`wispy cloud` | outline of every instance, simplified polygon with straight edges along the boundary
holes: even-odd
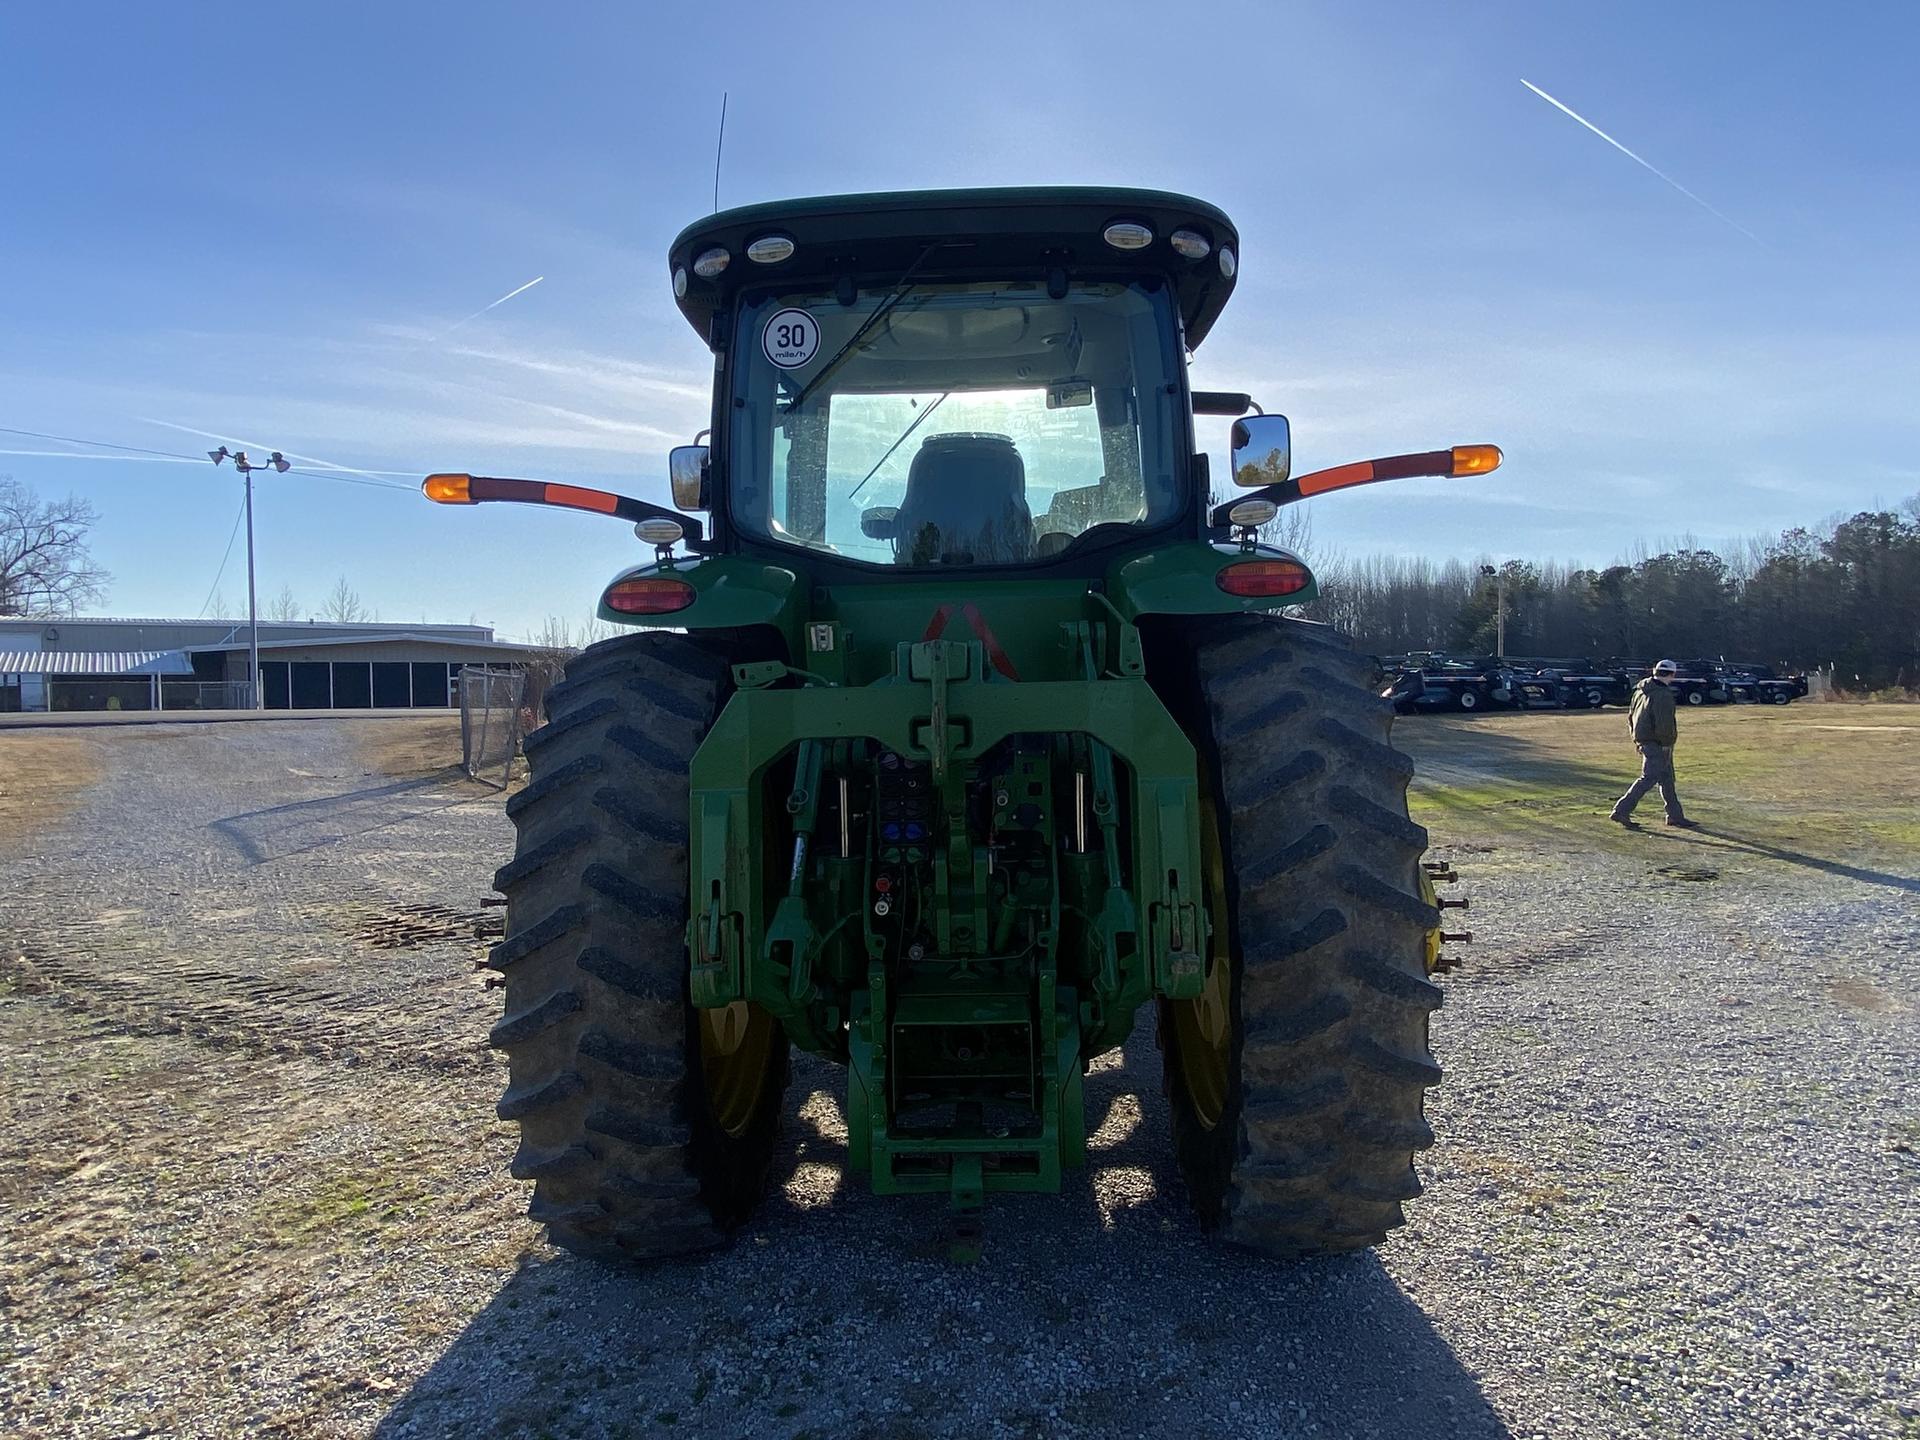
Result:
[[[1749,239],[1764,247],[1766,242],[1618,140],[1539,87],[1522,78],[1521,83],[1530,91],[1639,164],[1696,204]]]

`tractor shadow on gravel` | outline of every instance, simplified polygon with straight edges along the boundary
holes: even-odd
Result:
[[[810,1437],[1017,1434],[1292,1436],[1314,1423],[1320,1436],[1503,1439],[1510,1434],[1445,1340],[1373,1251],[1289,1265],[1225,1248],[1199,1233],[1177,1178],[1151,1025],[1129,1045],[1124,1066],[1107,1057],[1088,1078],[1089,1163],[1060,1196],[991,1196],[982,1261],[964,1268],[944,1259],[942,1202],[875,1198],[839,1174],[846,1155],[838,1069],[798,1056],[766,1207],[728,1249],[692,1259],[630,1270],[553,1252],[524,1260],[381,1423],[376,1436],[569,1434]]]
[[[349,838],[415,820],[484,796],[497,797],[499,792],[472,784],[458,765],[431,774],[310,799],[289,802],[212,821],[208,827],[232,844],[246,862],[255,865],[335,844]]]

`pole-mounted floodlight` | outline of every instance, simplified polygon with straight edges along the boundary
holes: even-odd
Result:
[[[230,458],[245,483],[245,509],[248,543],[249,627],[249,676],[251,695],[251,708],[262,708],[258,649],[259,645],[251,478],[253,471],[270,468],[283,475],[290,467],[288,460],[277,450],[271,452],[269,460],[263,464],[255,464],[249,460],[244,450],[231,453],[224,444],[217,449],[206,452],[216,467]]]
[[[1482,564],[1479,571],[1483,577],[1496,579],[1497,601],[1496,630],[1496,657],[1504,659],[1506,615],[1505,576],[1495,566]]]

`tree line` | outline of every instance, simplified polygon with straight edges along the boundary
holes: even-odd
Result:
[[[1266,531],[1265,539],[1310,558],[1320,579],[1320,598],[1299,612],[1351,635],[1359,647],[1380,655],[1423,651],[1489,655],[1495,648],[1500,589],[1506,596],[1506,654],[1558,657],[1723,658],[1797,669],[1829,668],[1843,687],[1920,689],[1920,494],[1896,510],[1864,511],[1814,529],[1799,527],[1721,553],[1689,542],[1599,569],[1509,559],[1490,577],[1484,564],[1390,556],[1346,557],[1315,545],[1308,507],[1289,507]],[[98,515],[77,496],[46,502],[7,476],[0,476],[0,615],[74,613],[102,599],[108,577],[87,552],[86,538]],[[318,613],[331,621],[376,619],[342,575]],[[270,619],[297,620],[304,607],[287,586],[263,608]],[[572,648],[574,637],[549,625],[548,641],[556,652]]]
[[[1500,583],[1506,591],[1506,654],[1549,657],[1722,658],[1801,670],[1830,667],[1842,686],[1920,688],[1920,495],[1899,509],[1863,512],[1814,528],[1798,527],[1723,553],[1688,542],[1601,568],[1508,559],[1490,577],[1482,564],[1377,555],[1356,558],[1318,552],[1309,530],[1295,521],[1289,539],[1314,561],[1321,597],[1300,612],[1350,634],[1358,647],[1380,655],[1432,650],[1471,655],[1494,653]]]

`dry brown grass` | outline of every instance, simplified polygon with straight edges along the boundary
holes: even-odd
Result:
[[[403,778],[431,775],[444,770],[458,775],[461,758],[460,723],[458,712],[434,712],[417,717],[389,718],[356,722],[356,743],[363,764],[370,770]]]
[[[101,777],[102,765],[97,745],[92,739],[80,735],[22,730],[0,734],[0,846],[30,838],[75,809],[82,794]]]

